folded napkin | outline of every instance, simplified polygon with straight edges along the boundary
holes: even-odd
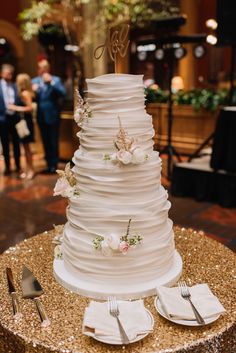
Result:
[[[163,309],[168,316],[175,319],[180,320],[196,320],[196,319],[191,306],[189,302],[181,297],[181,293],[178,287],[169,288],[161,286],[157,288],[157,293]],[[217,298],[211,291],[207,284],[199,284],[188,288],[191,295],[191,300],[202,317],[206,319],[216,316],[225,312],[224,308]]]
[[[83,333],[89,336],[100,338],[105,338],[115,343],[122,343],[119,327],[117,321],[109,312],[108,303],[106,302],[102,303],[91,301],[89,305],[85,310],[83,325]],[[126,333],[130,341],[134,340],[136,338],[140,335],[151,332],[153,329],[153,323],[150,322],[150,318],[144,306],[143,300],[132,301],[118,301],[119,313],[120,311],[119,318]]]

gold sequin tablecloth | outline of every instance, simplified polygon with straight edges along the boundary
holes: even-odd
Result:
[[[180,326],[167,321],[159,316],[156,312],[153,303],[154,297],[145,298],[146,307],[151,311],[155,319],[154,332],[141,341],[127,346],[111,346],[103,344],[83,335],[81,331],[84,310],[90,300],[70,292],[63,288],[54,280],[52,266],[54,245],[51,240],[60,230],[60,226],[52,231],[46,232],[24,241],[15,247],[9,248],[0,258],[1,273],[0,278],[0,353],[47,353],[51,352],[78,353],[107,353],[111,352],[122,353],[218,353],[236,353],[236,310],[235,306],[236,258],[235,254],[224,246],[196,231],[175,228],[176,246],[183,259],[184,266],[182,278],[190,284],[207,282],[218,297],[228,312],[214,323],[204,327],[196,327],[192,328]],[[51,327],[47,329],[42,329],[32,300],[20,299],[23,316],[20,322],[15,322],[12,315],[11,299],[8,294],[5,273],[5,268],[8,266],[12,268],[18,292],[20,293],[20,287],[21,273],[23,264],[30,268],[42,284],[45,293],[41,298],[51,320]]]

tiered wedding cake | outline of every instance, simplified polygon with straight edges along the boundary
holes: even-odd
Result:
[[[153,151],[153,133],[152,118],[145,112],[143,79],[141,75],[110,74],[87,80],[88,89],[86,103],[80,106],[76,119],[81,127],[79,134],[80,146],[74,155],[73,161],[75,165],[70,173],[74,181],[71,185],[67,215],[68,221],[65,226],[62,242],[62,260],[56,259],[54,263],[54,273],[58,281],[70,290],[95,298],[105,298],[109,295],[113,294],[121,298],[134,298],[155,294],[155,287],[159,284],[172,285],[181,274],[182,264],[181,259],[175,249],[172,221],[168,217],[170,203],[167,199],[167,193],[161,184],[161,160],[157,151]]]

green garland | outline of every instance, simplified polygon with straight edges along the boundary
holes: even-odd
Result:
[[[179,105],[191,105],[195,111],[200,111],[202,108],[213,113],[217,110],[219,106],[223,106],[228,104],[229,98],[229,89],[211,89],[203,88],[205,89],[196,88],[188,91],[181,90],[174,94],[173,93],[173,98],[174,104]],[[146,103],[167,103],[169,95],[168,91],[161,90],[159,87],[154,89],[150,87],[145,89],[146,97]],[[233,100],[236,105],[236,92],[233,99]]]

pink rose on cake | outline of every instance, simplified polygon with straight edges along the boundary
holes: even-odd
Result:
[[[69,197],[73,196],[74,192],[74,187],[71,187],[67,179],[65,178],[59,178],[56,183],[55,187],[54,188],[54,194],[52,195],[56,196],[61,195],[63,197]]]
[[[131,163],[132,158],[132,154],[130,152],[122,150],[118,151],[116,155],[117,155],[117,159],[124,164],[128,164]]]
[[[129,249],[129,245],[126,241],[122,241],[119,246],[119,249],[122,253],[123,254],[125,255],[128,251]]]

